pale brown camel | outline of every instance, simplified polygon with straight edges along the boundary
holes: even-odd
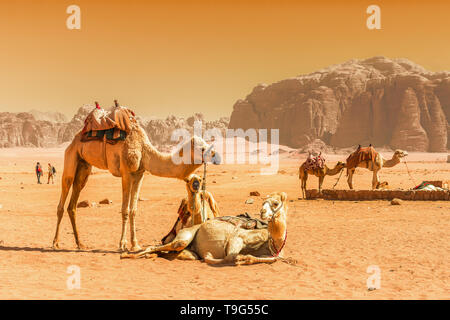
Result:
[[[119,246],[121,251],[125,251],[127,247],[126,232],[128,217],[130,217],[130,227],[131,251],[141,251],[136,235],[135,219],[139,194],[145,170],[156,176],[184,179],[205,162],[210,160],[215,164],[220,163],[220,156],[201,138],[194,136],[181,147],[177,152],[180,157],[187,157],[183,150],[190,150],[190,161],[184,161],[178,164],[173,161],[174,154],[166,153],[160,153],[150,142],[144,130],[136,123],[131,123],[131,131],[124,140],[112,145],[96,140],[81,143],[81,131],[76,135],[65,151],[64,164],[61,187],[61,195],[57,211],[57,225],[53,245],[54,249],[59,247],[59,229],[64,210],[64,205],[70,189],[72,187],[72,194],[67,210],[71,222],[76,243],[79,249],[85,248],[80,239],[76,224],[76,207],[80,192],[84,187],[91,172],[92,166],[109,171],[113,176],[122,178],[122,232]],[[203,153],[209,154],[204,156]]]
[[[218,205],[213,196],[208,190],[201,190],[202,180],[197,174],[192,174],[185,179],[187,192],[187,197],[182,199],[181,203],[178,210],[178,217],[170,232],[162,239],[162,243],[165,244],[172,241],[181,229],[199,224],[207,220],[215,219],[220,214]]]
[[[377,189],[381,187],[388,183],[380,183],[378,172],[384,167],[392,167],[396,165],[401,162],[401,158],[405,157],[409,154],[405,151],[401,150],[396,150],[393,155],[391,159],[384,159],[381,154],[373,150],[375,159],[371,160],[359,161],[354,162],[352,161],[358,158],[353,157],[358,150],[351,154],[347,159],[347,181],[350,189],[353,189],[353,182],[352,184],[353,175],[357,167],[365,168],[373,172],[372,189]],[[370,147],[363,149],[369,149]]]
[[[261,219],[268,220],[268,228],[258,229],[247,229],[238,227],[228,222],[216,219],[207,221],[199,225],[182,229],[171,243],[149,247],[141,252],[132,254],[122,253],[121,258],[138,258],[155,253],[179,251],[177,259],[190,260],[202,259],[209,264],[237,264],[273,263],[282,258],[287,236],[287,196],[285,192],[280,193],[273,193],[264,200],[261,211]]]
[[[324,179],[326,175],[332,176],[337,174],[341,172],[345,167],[345,163],[341,162],[337,162],[334,168],[330,169],[326,164],[323,168],[305,169],[306,161],[299,167],[299,178],[301,182],[301,187],[303,199],[307,198],[306,197],[306,183],[309,175],[313,175],[319,178],[319,193],[321,192]]]

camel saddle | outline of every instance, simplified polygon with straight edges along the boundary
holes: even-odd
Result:
[[[267,229],[268,227],[268,223],[259,219],[253,218],[246,212],[245,214],[241,214],[237,216],[228,216],[216,217],[215,219],[217,220],[229,222],[237,227],[245,229]]]
[[[314,157],[310,152],[309,155],[306,161],[305,162],[304,170],[306,171],[309,170],[322,169],[324,166],[325,162],[325,158],[320,154]]]
[[[361,146],[359,146],[356,151],[355,151],[351,154],[349,156],[346,160],[346,164],[347,170],[352,169],[357,167],[359,163],[364,162],[375,162],[376,157],[377,153],[373,147],[371,146],[365,148],[361,148]]]
[[[84,122],[84,126],[82,130],[82,134],[81,141],[84,142],[94,140],[103,140],[110,144],[114,144],[121,140],[125,139],[127,135],[131,130],[133,123],[136,123],[135,115],[133,111],[124,107],[118,106],[109,111],[109,112],[98,107],[93,110],[86,118]]]

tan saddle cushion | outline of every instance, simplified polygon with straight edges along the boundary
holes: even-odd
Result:
[[[86,117],[85,121],[85,125],[82,132],[85,133],[91,131],[95,131],[106,130],[110,129],[115,128],[122,130],[128,133],[131,131],[132,123],[136,123],[135,115],[132,110],[124,107],[117,107],[109,112],[103,109],[94,108],[94,110]]]
[[[346,161],[346,165],[347,169],[351,169],[357,167],[359,163],[364,162],[374,162],[376,158],[377,153],[374,148],[371,146],[369,147],[363,148],[359,148],[348,157]]]

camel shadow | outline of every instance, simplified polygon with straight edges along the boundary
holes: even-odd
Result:
[[[116,254],[120,253],[118,250],[114,251],[113,250],[93,249],[83,249],[85,250],[77,249],[54,249],[50,247],[45,248],[33,247],[25,247],[13,246],[7,247],[9,246],[0,245],[0,251],[26,251],[31,252],[54,253],[69,253],[73,252],[73,253],[77,252],[78,253],[82,252],[89,253],[99,253],[103,254],[112,253]]]

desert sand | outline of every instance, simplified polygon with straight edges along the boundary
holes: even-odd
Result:
[[[289,197],[288,234],[285,256],[298,260],[298,266],[293,266],[279,262],[271,265],[233,266],[209,266],[199,261],[170,261],[163,259],[120,260],[118,250],[121,226],[121,181],[105,171],[95,169],[79,199],[100,202],[104,198],[112,199],[112,204],[89,208],[78,209],[77,217],[81,238],[90,249],[82,252],[76,249],[68,216],[64,215],[60,240],[62,250],[54,251],[51,247],[56,221],[56,207],[58,202],[63,161],[63,149],[0,149],[0,299],[358,299],[450,299],[450,205],[448,201],[405,201],[399,206],[393,206],[387,201],[347,201],[299,200],[300,188],[297,172],[301,159],[282,158],[279,175],[261,176],[257,165],[224,165],[208,167],[208,190],[214,194],[223,215],[235,215],[246,212],[258,217],[262,199],[254,196],[255,204],[245,204],[250,191],[259,191],[263,196],[273,191],[286,191]],[[185,185],[182,181],[145,175],[137,219],[138,235],[141,245],[155,244],[167,233],[176,218],[180,199],[185,196]],[[447,155],[418,153],[408,156],[408,165],[416,183],[426,180],[450,179],[450,163],[445,163]],[[381,181],[388,181],[391,188],[412,188],[414,184],[407,175],[404,163],[381,171]],[[57,173],[55,184],[45,184],[37,185],[34,170],[35,161],[40,161],[46,171],[48,161],[56,166]],[[370,275],[366,271],[371,264],[379,266],[381,273],[381,289],[369,291],[365,282]],[[81,273],[81,289],[68,290],[66,283],[68,277],[67,268],[72,265],[80,266]],[[369,171],[358,169],[354,179],[355,189],[369,189],[372,176]],[[336,181],[336,176],[325,178],[324,188],[331,188]],[[345,159],[345,155],[327,156],[331,166],[335,161]],[[317,188],[317,177],[309,177],[308,188]],[[348,189],[344,174],[336,188]]]

